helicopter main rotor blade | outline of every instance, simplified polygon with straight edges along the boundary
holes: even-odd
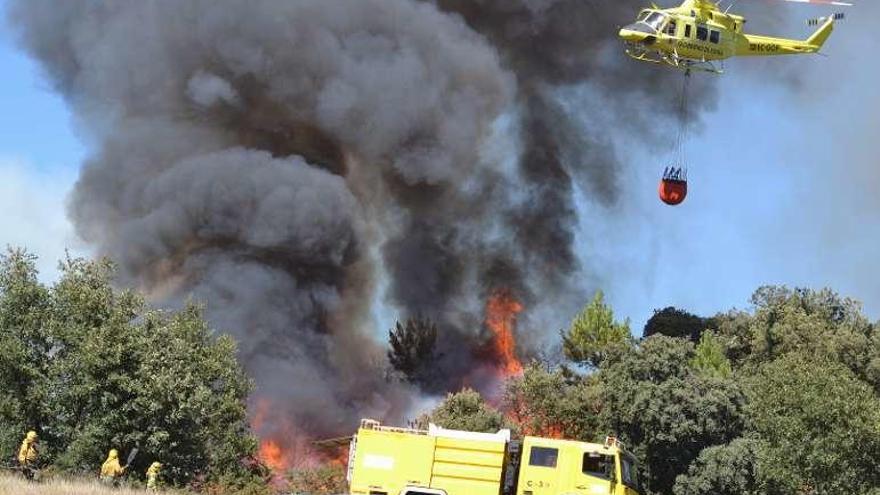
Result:
[[[855,4],[833,0],[781,0],[783,1],[795,3],[803,3],[821,5],[848,6],[852,6]]]

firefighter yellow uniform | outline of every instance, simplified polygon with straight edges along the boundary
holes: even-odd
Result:
[[[100,478],[102,482],[110,484],[116,484],[119,478],[124,472],[125,468],[120,465],[118,457],[118,451],[115,449],[111,449],[106,460],[101,467]]]
[[[29,431],[22,442],[18,455],[18,460],[20,468],[27,479],[33,479],[35,472],[35,464],[37,460],[37,451],[36,447],[37,439],[37,434],[33,431]]]
[[[158,462],[153,462],[149,467],[146,473],[147,479],[147,489],[151,491],[158,491],[158,479],[162,468],[162,464]]]

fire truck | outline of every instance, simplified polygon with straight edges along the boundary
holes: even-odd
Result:
[[[351,440],[348,467],[348,479],[351,495],[640,495],[635,458],[615,438],[609,438],[602,444],[527,436],[520,440],[512,440],[510,429],[491,434],[445,429],[432,424],[425,430],[384,426],[373,420],[362,420],[357,433]]]

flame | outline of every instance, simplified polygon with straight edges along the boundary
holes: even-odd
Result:
[[[486,325],[493,332],[492,346],[493,352],[498,362],[499,370],[504,377],[519,375],[523,372],[523,365],[516,356],[515,351],[516,344],[513,331],[515,326],[517,315],[523,310],[523,306],[507,291],[496,291],[488,300],[486,308]]]
[[[276,472],[282,472],[286,470],[290,467],[291,463],[281,446],[275,441],[271,439],[265,439],[260,442],[258,457],[270,468]]]
[[[308,442],[308,440],[298,435],[290,420],[274,412],[278,410],[270,399],[264,398],[256,398],[251,423],[252,429],[260,439],[257,457],[279,477],[287,471],[303,463],[302,453],[308,454],[302,447],[303,442]]]
[[[274,482],[277,486],[282,483],[285,474],[292,470],[330,465],[345,467],[348,461],[348,445],[331,450],[315,448],[312,443],[314,439],[311,435],[303,434],[302,429],[295,426],[289,418],[279,413],[280,409],[275,407],[271,399],[261,397],[255,399],[252,411],[251,423],[252,431],[260,438],[257,456],[258,460],[272,470]]]

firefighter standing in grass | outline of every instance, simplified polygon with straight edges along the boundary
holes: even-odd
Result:
[[[101,466],[100,477],[101,482],[108,484],[117,485],[121,476],[126,469],[120,465],[118,457],[118,451],[115,449],[111,449],[106,460]]]
[[[37,439],[37,435],[35,431],[29,431],[23,441],[18,454],[19,467],[24,475],[28,480],[33,480],[35,475],[35,466],[37,459],[37,451],[36,447]]]
[[[147,481],[147,489],[154,492],[158,491],[159,479],[158,480],[162,468],[162,464],[158,462],[153,462],[149,467],[146,473]]]

